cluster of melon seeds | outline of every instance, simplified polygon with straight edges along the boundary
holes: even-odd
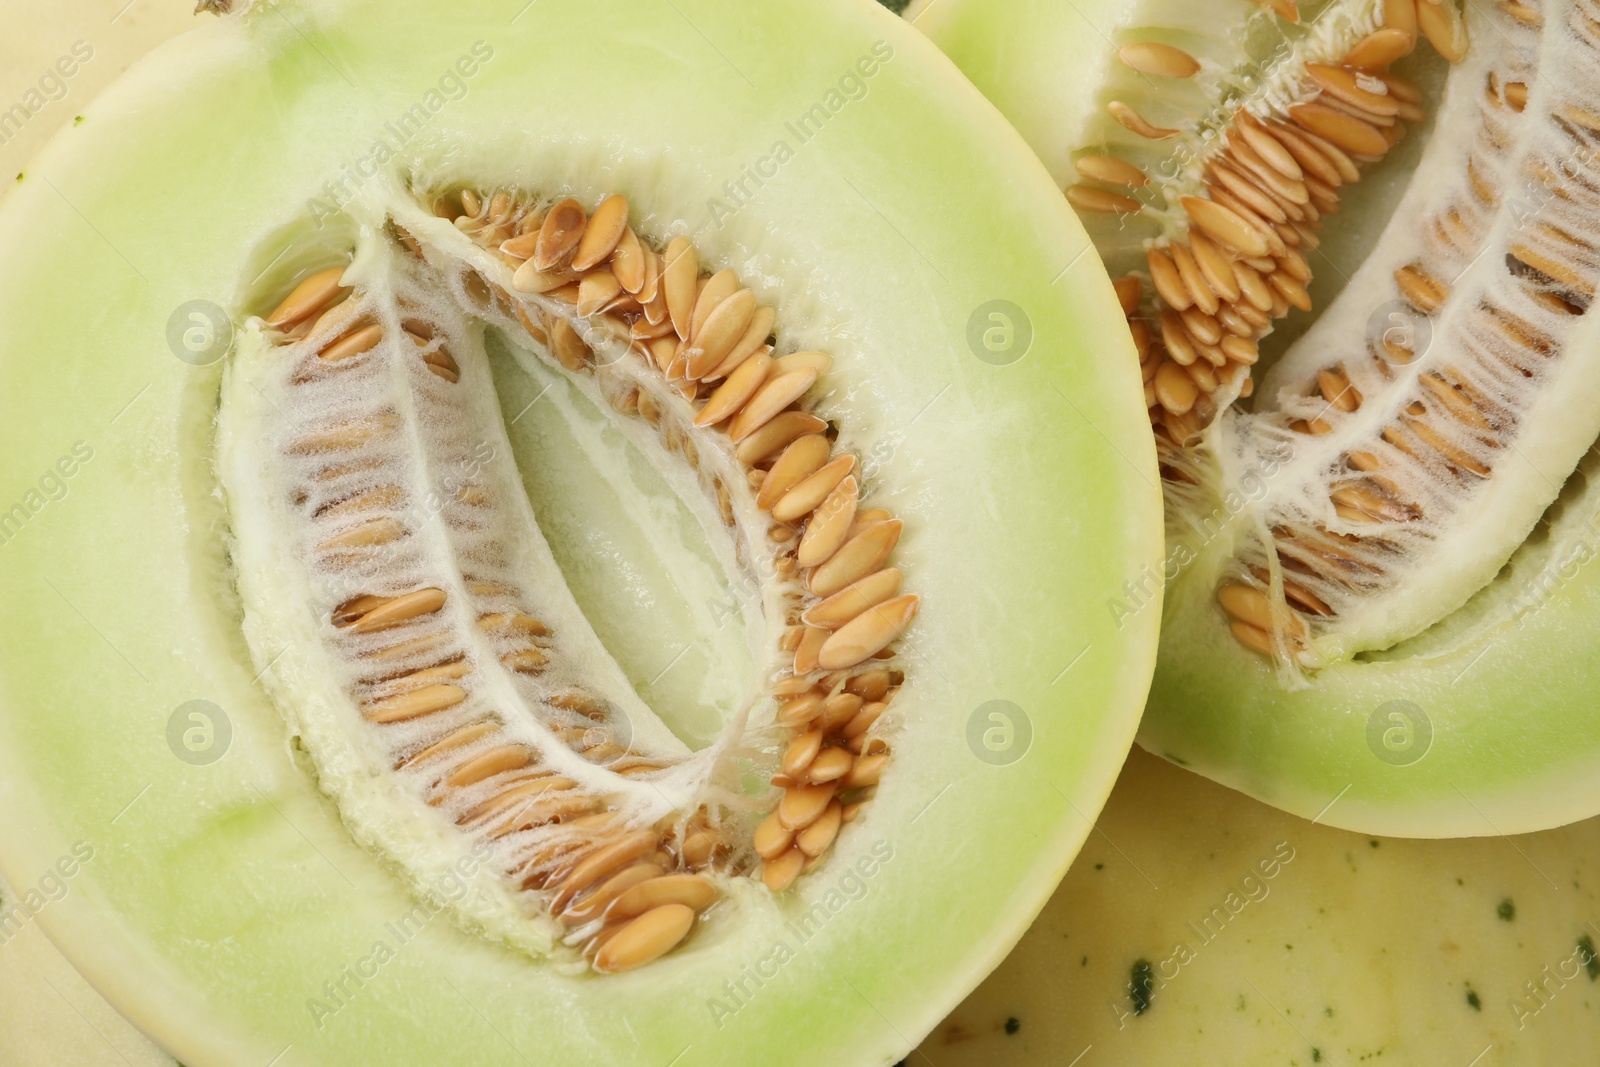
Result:
[[[1078,169],[1097,183],[1068,190],[1074,205],[1158,227],[1144,242],[1144,265],[1116,283],[1137,344],[1173,523],[1184,532],[1218,507],[1210,485],[1220,470],[1274,469],[1272,492],[1248,508],[1251,527],[1219,587],[1218,601],[1235,638],[1293,673],[1363,649],[1384,648],[1422,630],[1465,600],[1460,573],[1494,574],[1492,553],[1516,547],[1497,527],[1528,532],[1560,482],[1504,467],[1504,457],[1535,448],[1524,434],[1548,432],[1527,411],[1567,371],[1561,357],[1594,292],[1595,147],[1600,130],[1592,86],[1598,23],[1586,6],[1504,2],[1485,10],[1472,55],[1456,0],[1330,3],[1247,88],[1213,106],[1187,129],[1161,128],[1118,100],[1108,106],[1113,120],[1145,146],[1145,169],[1114,156],[1084,155]],[[1455,67],[1451,85],[1477,85],[1453,98],[1406,203],[1336,303],[1273,370],[1274,393],[1252,413],[1228,408],[1251,391],[1258,343],[1291,308],[1310,311],[1306,288],[1321,226],[1338,208],[1338,194],[1424,116],[1419,88],[1387,70],[1425,38]],[[1134,42],[1119,51],[1124,66],[1158,82],[1204,77],[1202,62],[1168,43]],[[1542,482],[1538,492],[1494,488],[1499,473]],[[1181,141],[1178,164],[1161,163],[1161,144]]]
[[[276,450],[262,475],[223,465],[240,541],[273,536],[286,566],[301,560],[316,599],[327,605],[314,640],[339,677],[337,727],[359,736],[322,742],[314,725],[303,731],[315,759],[345,744],[375,751],[429,818],[492,853],[513,892],[532,897],[559,937],[603,973],[633,969],[667,953],[715,915],[725,878],[754,873],[775,893],[821,862],[877,785],[888,758],[886,711],[903,681],[894,648],[919,606],[888,562],[903,525],[882,508],[864,507],[856,456],[835,447],[833,427],[813,410],[832,359],[819,351],[776,352],[775,313],[729,269],[707,273],[686,237],[659,246],[630,227],[628,201],[612,195],[588,210],[578,200],[455,187],[391,204],[387,227],[356,239],[353,257],[300,276],[259,326],[267,352],[235,360],[224,395],[223,426],[257,426]],[[482,345],[485,328],[506,329],[619,414],[618,425],[702,497],[728,536],[730,558],[761,591],[762,622],[751,706],[710,749],[690,753],[640,700],[591,629],[550,558],[509,454]],[[740,787],[741,774],[764,763],[776,769],[765,796]],[[253,591],[245,588],[247,632],[255,638],[271,625],[251,618]]]

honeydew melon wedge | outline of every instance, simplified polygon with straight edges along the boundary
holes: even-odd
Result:
[[[1119,618],[1151,610],[1147,592],[1165,586],[1162,656],[1139,741],[1147,749],[1290,812],[1363,832],[1434,837],[1523,832],[1562,824],[1600,812],[1594,621],[1599,587],[1593,569],[1596,349],[1592,257],[1563,268],[1542,242],[1589,225],[1592,153],[1582,103],[1594,101],[1592,35],[1579,5],[1370,2],[1055,5],[1017,0],[939,0],[907,11],[1017,125],[1090,221],[1091,236],[1122,282],[1145,351],[1146,389],[1167,475],[1168,548],[1108,604]],[[1312,190],[1319,217],[1280,225],[1296,247],[1256,258],[1283,287],[1236,353],[1262,367],[1202,365],[1191,389],[1184,346],[1216,324],[1175,274],[1155,280],[1168,250],[1205,231],[1186,196],[1237,208],[1275,182],[1286,197]],[[1303,145],[1310,126],[1346,138],[1338,195],[1317,187],[1309,161],[1294,184],[1256,178],[1262,144]],[[1334,89],[1367,86],[1350,99],[1390,112],[1351,124]],[[1146,174],[1148,186],[1113,187],[1112,177]]]
[[[1131,738],[1152,655],[1154,619],[1119,628],[1092,608],[1098,592],[1159,548],[1153,466],[1117,308],[1094,253],[1021,143],[933,50],[881,10],[839,2],[794,11],[709,4],[611,6],[602,22],[583,4],[274,3],[210,26],[152,53],[44,153],[0,207],[0,246],[16,250],[0,273],[1,437],[17,477],[0,575],[7,610],[0,634],[0,870],[27,885],[85,841],[94,853],[37,921],[111,1004],[185,1063],[545,1063],[894,1062],[999,959],[1029,921],[1084,836]],[[892,770],[823,866],[780,896],[729,875],[718,921],[665,959],[630,974],[600,977],[474,933],[446,901],[410,892],[408,857],[359,845],[318,777],[318,757],[285,726],[283,685],[241,636],[229,512],[219,493],[213,445],[223,360],[205,367],[167,333],[176,309],[205,300],[234,312],[242,338],[275,274],[254,257],[339,182],[371,166],[373,140],[420,103],[430,114],[379,183],[412,163],[553,192],[625,192],[655,234],[681,224],[711,262],[734,263],[782,308],[779,325],[829,345],[842,390],[829,401],[873,444],[881,489],[909,527],[897,556],[926,603],[910,636],[929,666],[909,668]],[[716,584],[683,575],[700,527],[664,506],[643,526],[611,482],[539,484],[551,509],[595,507],[597,530],[639,561],[631,607],[659,626],[648,604]],[[518,464],[595,462],[593,410],[555,394],[526,422],[505,411]],[[1032,729],[1025,753],[1009,763],[983,744],[984,707],[999,699]],[[1020,309],[1031,341],[1018,349],[984,345],[992,300]],[[728,188],[788,139],[781,170],[730,203]],[[527,380],[506,349],[494,368],[503,406]],[[830,116],[803,142],[784,125],[817,106]],[[644,652],[613,649],[621,671],[645,689]],[[731,656],[745,642],[733,625],[704,639]],[[586,608],[616,602],[580,578],[570,582]],[[556,558],[586,558],[550,528]]]

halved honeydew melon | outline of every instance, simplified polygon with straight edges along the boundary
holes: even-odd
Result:
[[[993,965],[1025,926],[1083,837],[1130,739],[1152,651],[1154,616],[1120,628],[1092,608],[1098,593],[1158,549],[1154,474],[1118,313],[1095,256],[1022,145],[923,43],[883,12],[842,2],[802,13],[704,4],[615,8],[601,27],[585,5],[280,4],[211,26],[152,54],[43,156],[0,213],[0,244],[20,250],[0,276],[0,371],[8,381],[0,439],[23,472],[0,578],[9,610],[0,641],[1,867],[27,884],[81,839],[95,854],[38,920],[113,1004],[188,1064],[404,1062],[892,1062]],[[723,897],[678,951],[627,975],[574,974],[582,954],[505,931],[538,931],[537,913],[498,929],[463,898],[499,893],[488,863],[441,868],[450,843],[356,815],[319,739],[289,734],[311,682],[263,653],[261,604],[273,604],[289,637],[317,640],[319,604],[281,605],[233,505],[249,444],[225,418],[221,496],[214,447],[222,373],[247,378],[269,302],[315,264],[288,253],[357,247],[381,194],[441,180],[578,198],[588,210],[621,192],[650,240],[691,233],[703,263],[733,267],[779,309],[779,339],[830,353],[833,390],[819,403],[872,465],[879,500],[907,523],[895,557],[924,603],[910,632],[890,770],[822,864],[779,894],[733,870],[713,872]],[[507,385],[500,409],[518,466],[594,454],[576,398],[542,425],[509,409]],[[208,367],[183,336],[196,300],[235,311],[236,351]],[[668,510],[639,589],[667,589],[698,520]],[[611,489],[531,503],[627,513]],[[456,365],[521,376],[513,344]],[[642,655],[612,650],[628,683],[647,689]],[[644,538],[619,519],[605,531],[631,553]],[[389,138],[395,161],[377,161],[373,138]],[[586,611],[606,599],[573,581]],[[253,574],[241,607],[235,562]],[[1027,341],[985,343],[995,327]]]
[[[1555,826],[1600,811],[1592,642],[1594,494],[1589,490],[1600,379],[1590,302],[1599,265],[1584,235],[1594,216],[1593,28],[1581,4],[1341,2],[1202,5],[1121,2],[1054,12],[1026,2],[975,0],[909,11],[1029,135],[1083,213],[1121,288],[1142,359],[1168,499],[1168,551],[1109,599],[1119,619],[1148,611],[1153,590],[1166,587],[1162,658],[1140,742],[1152,751],[1303,816],[1369,832],[1424,836],[1486,835]],[[1236,276],[1213,280],[1219,257]],[[1043,62],[1090,52],[1084,63]]]

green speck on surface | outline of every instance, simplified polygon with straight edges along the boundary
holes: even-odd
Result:
[[[1515,906],[1513,901],[1509,897],[1502,900],[1497,907],[1496,914],[1502,921],[1509,922],[1513,921],[1515,917]]]
[[[1329,1018],[1333,1017],[1334,1013],[1334,1009],[1330,1006],[1325,1006],[1324,1011],[1324,1015]]]
[[[1319,1048],[1313,1046],[1312,1051],[1312,1062],[1321,1062],[1322,1055]]]
[[[1088,962],[1088,956],[1083,956],[1081,960],[1080,966],[1086,967]]]
[[[1468,986],[1466,994],[1466,1001],[1474,1010],[1482,1012],[1481,1001],[1477,993]]]
[[[1020,1030],[1020,1019],[1014,1017],[1008,1017],[1004,1025],[1004,1030],[1007,1035],[1014,1035]]]
[[[18,172],[15,179],[18,182],[22,182],[25,176],[23,172]]]
[[[1293,949],[1293,945],[1288,943],[1285,944],[1285,949],[1292,951]]]
[[[1141,1015],[1149,1009],[1153,996],[1153,968],[1149,960],[1141,958],[1134,963],[1131,970],[1129,993],[1135,1015]]]
[[[1104,869],[1104,865],[1105,864],[1101,863],[1094,864],[1094,869],[1098,871]]]
[[[80,125],[84,120],[84,116],[80,115],[76,115],[74,119],[74,125]]]
[[[1371,848],[1375,849],[1381,846],[1379,840],[1369,840],[1369,844]]]
[[[903,12],[906,6],[908,6],[909,0],[879,0],[880,3],[894,13],[899,14]]]
[[[1170,753],[1164,753],[1163,758],[1177,765],[1187,767],[1188,761]]]
[[[1587,975],[1592,982],[1600,978],[1600,955],[1597,955],[1596,948],[1593,941],[1589,935],[1585,934],[1577,940],[1576,945],[1578,955],[1585,967]]]

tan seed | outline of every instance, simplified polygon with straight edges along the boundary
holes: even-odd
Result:
[[[866,704],[842,727],[842,734],[847,739],[853,740],[865,734],[877,721],[887,709],[888,704],[879,700]]]
[[[677,237],[668,242],[662,276],[662,286],[664,290],[669,314],[675,330],[681,338],[688,335],[698,289],[698,258],[692,245],[685,237]]]
[[[855,456],[848,453],[835,458],[791,488],[771,509],[772,518],[785,522],[795,522],[815,510],[855,467]]]
[[[834,781],[846,776],[854,762],[850,752],[841,748],[830,748],[821,752],[807,767],[805,778],[814,783],[824,783]]]
[[[1389,144],[1377,128],[1353,115],[1321,103],[1305,103],[1289,108],[1289,117],[1303,129],[1322,138],[1344,151],[1368,155],[1383,155]]]
[[[1286,147],[1256,119],[1247,112],[1240,112],[1228,133],[1230,142],[1237,140],[1249,145],[1260,157],[1286,177],[1298,180],[1302,179],[1304,173],[1300,165]]]
[[[890,568],[868,575],[804,611],[802,618],[807,624],[832,630],[841,627],[870,608],[896,595],[901,587],[902,576],[898,569]]]
[[[603,973],[622,973],[646,965],[673,949],[687,936],[695,921],[696,912],[685,905],[673,903],[660,906],[632,920],[604,943],[594,957],[594,969]]]
[[[612,875],[597,887],[575,899],[560,915],[568,925],[579,925],[605,914],[607,918],[616,919],[609,906],[630,889],[661,876],[664,869],[651,862],[641,862],[626,867]]]
[[[610,269],[620,282],[624,291],[635,296],[640,294],[646,280],[647,260],[644,248],[633,230],[625,226],[611,257]]]
[[[743,336],[752,319],[756,306],[755,294],[747,289],[740,289],[726,298],[710,312],[703,325],[691,335],[688,353],[688,378],[699,379],[705,377],[720,366]]]
[[[804,629],[800,641],[796,647],[793,668],[795,675],[806,675],[818,669],[820,651],[828,636],[828,631],[809,627]]]
[[[799,875],[806,860],[806,855],[793,847],[779,857],[765,861],[762,865],[761,871],[764,884],[773,892],[781,892],[789,887]]]
[[[1448,292],[1444,285],[1418,266],[1405,266],[1395,271],[1395,280],[1403,296],[1416,307],[1425,313],[1430,313],[1442,306],[1448,296]]]
[[[694,420],[694,425],[701,427],[711,426],[723,421],[740,411],[762,385],[773,366],[773,361],[769,356],[757,355],[745,361],[714,391]]]
[[[833,800],[820,818],[798,834],[795,839],[795,846],[807,856],[816,857],[826,852],[836,838],[843,820],[843,807],[837,800]]]
[[[529,260],[515,270],[512,281],[513,289],[522,294],[545,294],[559,289],[575,280],[577,276],[573,272],[563,269],[547,271],[540,270],[535,264],[533,260]]]
[[[844,787],[848,789],[876,786],[880,782],[883,769],[889,758],[886,754],[876,754],[863,757],[855,761],[851,771],[844,781]]]
[[[610,842],[589,850],[557,876],[561,886],[552,904],[552,911],[560,912],[576,893],[624,866],[652,853],[660,841],[653,831],[639,830],[622,835]]]
[[[1246,256],[1261,256],[1266,254],[1270,247],[1264,236],[1235,212],[1213,201],[1192,196],[1184,196],[1180,202],[1191,219],[1209,236],[1226,246]]]
[[[1237,301],[1241,295],[1239,285],[1229,258],[1214,242],[1198,231],[1191,231],[1189,238],[1189,247],[1197,266],[1212,290],[1225,301]]]
[[[1147,252],[1147,266],[1152,279],[1152,284],[1162,298],[1174,309],[1182,310],[1192,306],[1193,300],[1180,275],[1170,255],[1162,249],[1152,246]]]
[[[1122,277],[1113,284],[1124,316],[1129,317],[1133,316],[1137,310],[1142,296],[1142,283],[1137,275],[1130,274]]]
[[[551,323],[549,334],[551,351],[561,365],[569,370],[576,371],[586,366],[593,352],[567,319],[556,317]]]
[[[587,219],[584,210],[577,200],[568,197],[552,205],[541,226],[532,261],[540,271],[550,271],[568,260],[582,239]]]
[[[416,766],[448,752],[458,749],[474,742],[500,729],[501,725],[497,722],[483,721],[457,729],[436,743],[423,749],[401,761],[397,766],[402,767]]]
[[[1127,66],[1142,73],[1160,77],[1177,78],[1190,78],[1200,70],[1199,62],[1190,54],[1174,46],[1152,41],[1125,44],[1118,51],[1118,57]]]
[[[1065,192],[1067,200],[1077,209],[1088,212],[1114,214],[1128,214],[1140,211],[1142,206],[1138,200],[1097,187],[1079,184],[1068,187]]]
[[[1353,67],[1369,69],[1381,69],[1411,53],[1415,45],[1415,37],[1400,30],[1386,27],[1370,33],[1355,45],[1345,57],[1344,62]]]
[[[527,749],[520,745],[510,745],[493,748],[476,756],[462,764],[446,778],[446,784],[453,787],[466,787],[485,780],[497,774],[520,769],[531,763],[531,756]]]
[[[734,419],[728,430],[730,438],[736,443],[741,442],[755,433],[802,396],[815,384],[819,373],[813,368],[786,369],[779,360],[773,369],[773,374],[749,400]]]
[[[903,520],[891,519],[868,527],[853,535],[834,556],[811,572],[808,584],[811,593],[820,597],[829,597],[862,578],[878,570],[891,554],[903,530]]]
[[[501,657],[501,662],[507,669],[521,673],[534,674],[540,672],[549,662],[548,654],[537,648],[530,647],[509,653]]]
[[[1399,101],[1388,95],[1386,86],[1369,76],[1359,75],[1349,69],[1318,63],[1310,63],[1305,66],[1308,76],[1329,95],[1364,112],[1381,117],[1394,117],[1399,109]],[[1374,82],[1383,89],[1382,93],[1372,92],[1361,84],[1363,78],[1370,83]]]
[[[758,463],[782,449],[801,436],[821,433],[826,427],[826,423],[816,416],[800,411],[786,411],[778,415],[742,441],[736,450],[736,459],[748,466]]]
[[[430,587],[384,601],[366,612],[348,626],[351,633],[368,633],[438,611],[445,604],[447,596],[443,590]]]
[[[823,467],[831,450],[831,443],[821,433],[810,433],[797,438],[787,447],[763,480],[757,495],[757,506],[769,512],[789,490]]]
[[[1236,640],[1247,647],[1265,656],[1270,656],[1274,654],[1272,639],[1269,632],[1239,620],[1234,620],[1230,625],[1230,631]]]
[[[826,561],[843,545],[854,522],[858,500],[858,487],[856,479],[852,476],[842,480],[810,517],[796,553],[797,562],[803,567],[814,567]]]
[[[796,736],[786,748],[780,763],[782,773],[796,779],[800,779],[821,750],[823,739],[823,732],[817,728]]]
[[[312,274],[299,283],[266,319],[268,325],[281,329],[295,325],[321,310],[338,296],[341,288],[340,281],[346,268],[341,266],[326,269]]]
[[[775,310],[768,306],[761,306],[754,311],[743,335],[734,345],[722,362],[706,377],[712,380],[726,376],[751,356],[765,349],[768,353],[767,339],[771,336],[776,316]]]
[[[821,709],[824,698],[820,693],[810,692],[795,697],[782,705],[776,719],[780,725],[795,727],[809,722]]]
[[[1445,0],[1441,3],[1435,3],[1425,0],[1417,6],[1417,18],[1418,26],[1437,52],[1448,62],[1455,63],[1463,59],[1468,52],[1468,37],[1465,26],[1455,0]]]
[[[508,613],[489,613],[482,615],[476,623],[482,631],[490,633],[501,631],[508,631],[535,636],[546,636],[549,632],[548,628],[539,620],[524,613],[512,612]]]
[[[363,713],[370,722],[384,724],[405,721],[452,707],[464,701],[466,697],[465,691],[454,685],[441,684],[425,687],[369,704]]]
[[[373,547],[394,541],[404,534],[404,529],[397,520],[385,517],[369,521],[320,542],[319,549],[325,551]]]
[[[621,284],[610,271],[596,270],[585,275],[580,281],[576,311],[578,315],[586,317],[596,315],[605,310],[622,294]]]
[[[910,624],[917,611],[919,599],[915,594],[904,594],[875,606],[830,635],[819,654],[819,665],[826,670],[846,669],[867,660],[898,638]]]
[[[1155,127],[1130,106],[1120,101],[1112,101],[1107,106],[1108,113],[1121,125],[1142,137],[1156,140],[1169,138],[1179,133],[1177,129]]]
[[[678,904],[699,912],[710,906],[720,895],[720,890],[706,877],[694,874],[671,874],[644,882],[619,895],[605,913],[608,920],[615,921],[632,917],[669,904]]]
[[[1183,283],[1193,302],[1194,309],[1209,316],[1216,313],[1220,306],[1218,298],[1207,282],[1189,248],[1181,243],[1175,243],[1170,246],[1169,251]]]
[[[794,831],[783,826],[775,811],[766,817],[755,831],[752,840],[752,846],[763,859],[773,859],[787,851],[793,844]]]
[[[799,785],[786,789],[780,801],[776,813],[782,826],[790,830],[800,830],[816,821],[826,810],[836,791],[836,785],[831,783],[812,785]]]
[[[1164,409],[1175,414],[1184,414],[1192,408],[1198,396],[1197,386],[1180,365],[1166,361],[1158,369],[1153,382],[1156,398]]]
[[[894,677],[889,670],[882,668],[875,668],[853,676],[846,684],[846,691],[862,697],[866,701],[883,701],[887,697],[890,687],[895,684]]]
[[[1142,170],[1117,156],[1103,155],[1086,155],[1075,160],[1075,167],[1080,175],[1090,180],[1137,188],[1148,185],[1148,177]]]
[[[579,271],[586,271],[610,257],[627,230],[628,203],[625,197],[615,194],[606,198],[596,209],[585,228],[572,256],[572,268]]]

